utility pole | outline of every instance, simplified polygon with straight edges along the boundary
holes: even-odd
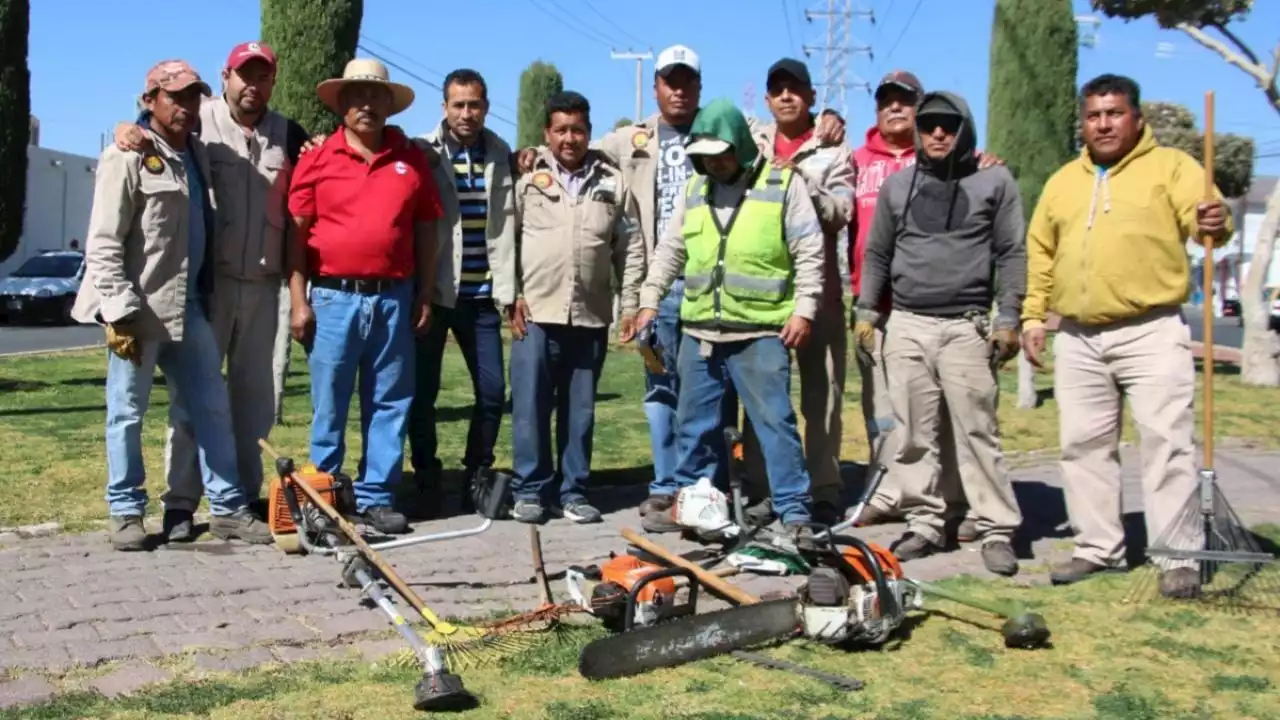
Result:
[[[634,120],[637,124],[642,121],[643,105],[643,61],[652,59],[652,52],[636,53],[631,51],[619,52],[611,50],[610,57],[615,60],[636,60],[635,115]]]
[[[755,117],[756,89],[754,81],[747,83],[744,88],[743,95],[743,108],[744,114],[748,117]]]
[[[848,58],[852,54],[865,54],[870,58],[874,57],[871,45],[856,40],[852,30],[852,21],[855,17],[867,19],[873,26],[876,20],[872,9],[855,9],[853,0],[826,0],[824,11],[805,10],[806,22],[812,23],[815,18],[822,18],[826,25],[825,43],[819,46],[803,45],[802,50],[807,58],[816,50],[824,53],[823,78],[818,85],[822,90],[819,109],[835,109],[843,116],[848,117],[846,90],[851,87],[871,91],[870,84],[850,71]]]

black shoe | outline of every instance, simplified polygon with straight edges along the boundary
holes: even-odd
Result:
[[[394,534],[406,534],[410,531],[406,517],[402,514],[395,511],[390,506],[373,506],[368,508],[361,513],[363,519],[378,532],[389,535]]]
[[[194,514],[190,510],[165,510],[163,518],[163,534],[169,542],[190,542],[196,540],[196,535],[194,531]]]
[[[655,513],[665,513],[669,511],[673,503],[673,496],[669,495],[652,495],[639,505],[639,514],[643,517]]]
[[[238,539],[249,544],[270,544],[273,539],[267,524],[259,520],[246,506],[228,515],[214,515],[210,522],[210,533],[221,540]]]
[[[263,522],[268,522],[269,505],[267,500],[259,497],[249,500],[248,507],[253,515],[259,520]]]
[[[1066,585],[1075,583],[1095,574],[1117,571],[1109,566],[1097,564],[1080,558],[1072,558],[1071,560],[1054,568],[1050,575],[1051,583],[1055,585]]]
[[[814,522],[831,527],[841,522],[843,514],[835,504],[825,501],[818,501],[813,504],[813,509],[812,514]]]
[[[753,504],[748,505],[743,511],[745,516],[744,521],[753,527],[763,527],[771,524],[778,519],[776,514],[773,509],[772,499],[766,496],[765,498]]]
[[[901,562],[930,556],[942,550],[940,545],[916,533],[908,531],[890,546],[890,550]]]

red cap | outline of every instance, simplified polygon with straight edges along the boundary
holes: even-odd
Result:
[[[234,70],[239,69],[247,62],[254,59],[260,59],[266,62],[274,69],[276,65],[276,57],[272,49],[264,43],[254,41],[240,44],[233,48],[226,62],[226,68]]]

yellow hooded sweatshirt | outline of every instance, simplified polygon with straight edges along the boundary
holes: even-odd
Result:
[[[1134,317],[1156,308],[1181,306],[1189,293],[1189,266],[1185,248],[1187,240],[1197,235],[1196,207],[1204,198],[1205,169],[1184,151],[1158,145],[1148,125],[1135,148],[1105,172],[1093,163],[1086,148],[1079,157],[1059,169],[1046,183],[1028,228],[1027,245],[1028,284],[1022,315],[1024,329],[1043,326],[1048,310],[1084,325],[1099,325]],[[1215,246],[1226,245],[1235,229],[1228,214],[1227,231]]]

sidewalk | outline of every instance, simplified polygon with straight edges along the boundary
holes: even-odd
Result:
[[[61,690],[90,688],[109,696],[172,676],[154,661],[190,653],[197,670],[236,670],[274,662],[291,662],[356,653],[370,661],[403,649],[380,612],[361,605],[358,591],[339,587],[339,564],[329,557],[287,556],[274,549],[211,541],[128,554],[111,551],[102,532],[11,541],[0,545],[0,707],[43,701]],[[478,537],[387,552],[387,557],[425,601],[442,616],[462,617],[528,610],[540,604],[531,564],[527,526],[505,520]],[[1019,544],[1028,546],[1017,583],[1047,583],[1047,565],[1070,557],[1069,534],[1056,464],[1013,469],[1027,522]],[[556,600],[566,600],[561,573],[567,565],[599,562],[626,547],[620,528],[640,529],[636,507],[645,488],[612,488],[609,506],[628,508],[607,514],[603,524],[580,526],[557,519],[542,528],[544,555]],[[1280,522],[1280,453],[1221,448],[1217,452],[1218,481],[1244,523]],[[975,545],[905,564],[907,573],[922,580],[964,574],[988,577]],[[793,588],[801,579],[750,576],[734,580],[752,593]],[[1136,451],[1125,450],[1126,507],[1139,508]],[[416,533],[471,528],[481,520],[473,516],[416,524]],[[122,668],[87,681],[63,678],[71,670],[124,660]],[[887,545],[903,528],[892,524],[860,534]],[[660,543],[677,550],[690,549],[668,537],[658,537]]]

